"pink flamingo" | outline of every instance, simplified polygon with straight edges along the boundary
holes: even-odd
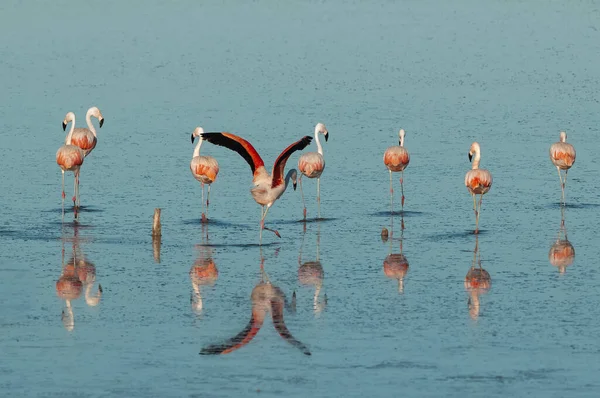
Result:
[[[312,138],[308,136],[304,136],[303,138],[287,147],[278,157],[275,162],[271,174],[267,172],[262,159],[255,149],[249,142],[238,136],[225,132],[216,132],[212,133],[204,133],[200,134],[201,138],[213,144],[225,147],[238,153],[249,163],[253,176],[254,187],[250,190],[255,201],[262,206],[259,236],[259,244],[262,244],[262,229],[269,230],[279,237],[281,237],[278,231],[267,228],[263,225],[268,211],[275,201],[281,197],[287,188],[290,179],[292,180],[294,189],[296,189],[297,170],[293,169],[288,172],[284,179],[284,171],[286,163],[289,157],[296,151],[302,150],[310,144]]]
[[[87,128],[75,128],[72,137],[72,144],[79,147],[83,150],[86,157],[90,154],[97,144],[97,136],[95,128],[91,120],[92,116],[98,118],[100,129],[103,125],[104,119],[99,109],[95,106],[88,109],[86,116]]]
[[[216,179],[219,172],[219,166],[217,160],[211,156],[200,156],[200,150],[203,140],[201,136],[205,131],[200,127],[198,127],[192,132],[191,139],[193,144],[195,137],[200,137],[200,138],[194,150],[190,166],[191,171],[195,179],[201,183],[202,191],[202,203],[204,207],[204,185],[207,184],[208,188],[206,204],[206,216],[203,210],[201,219],[203,223],[208,222],[208,216],[209,200],[211,185]]]
[[[64,219],[64,204],[65,198],[64,177],[65,171],[72,171],[75,177],[74,182],[74,194],[73,198],[74,206],[75,218],[77,218],[78,212],[78,181],[80,169],[85,157],[84,151],[77,146],[70,144],[75,126],[75,116],[73,112],[68,112],[62,124],[65,131],[67,123],[72,122],[71,127],[66,139],[65,145],[61,146],[56,153],[56,161],[62,171],[62,213]]]
[[[96,146],[97,140],[96,131],[91,121],[91,116],[98,118],[100,128],[103,125],[104,119],[100,111],[97,107],[90,107],[86,114],[86,119],[88,128],[74,128],[71,140],[71,144],[83,149],[83,151],[86,158]],[[78,194],[77,195],[77,207],[80,207],[79,188],[80,181],[78,174],[76,181]]]
[[[560,141],[551,145],[550,150],[550,159],[557,168],[561,185],[562,195],[562,203],[566,205],[565,196],[564,192],[566,183],[568,170],[571,168],[575,161],[576,156],[576,152],[573,145],[565,142],[567,137],[566,132],[562,131],[560,133]],[[561,170],[565,170],[565,175],[563,180],[561,173]]]
[[[383,160],[385,165],[388,169],[390,174],[390,194],[392,211],[393,213],[393,195],[392,172],[401,172],[402,174],[400,179],[402,195],[401,202],[403,211],[405,199],[403,191],[403,174],[404,170],[408,165],[410,161],[410,156],[408,152],[404,147],[405,131],[402,129],[399,130],[399,146],[392,146],[386,149],[384,153]]]
[[[317,178],[317,192],[318,214],[318,218],[320,218],[320,177],[325,167],[325,161],[323,155],[323,150],[318,135],[320,133],[324,135],[326,143],[328,140],[328,131],[323,123],[318,123],[315,128],[315,140],[317,147],[317,152],[309,152],[301,155],[298,162],[298,168],[301,173],[299,180],[300,189],[304,208],[303,210],[304,218],[305,220],[307,212],[302,187],[302,174],[309,178]]]
[[[490,190],[493,181],[491,173],[487,170],[483,169],[479,169],[479,166],[481,154],[480,146],[477,142],[473,142],[470,148],[469,155],[469,160],[472,161],[472,169],[467,172],[465,178],[465,184],[467,188],[472,195],[475,215],[476,219],[476,228],[474,233],[478,235],[479,231],[478,226],[482,200],[482,196]],[[476,203],[476,195],[480,194],[479,207]]]

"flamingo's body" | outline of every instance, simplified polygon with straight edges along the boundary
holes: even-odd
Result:
[[[92,107],[87,110],[86,116],[87,128],[75,128],[71,140],[72,145],[78,146],[80,148],[84,151],[85,156],[89,155],[95,147],[97,143],[97,137],[96,130],[91,120],[92,116],[98,118],[100,129],[103,125],[104,119],[100,110],[96,107]]]
[[[568,171],[574,163],[576,158],[576,152],[574,146],[566,142],[567,137],[566,132],[562,131],[560,134],[560,141],[551,145],[549,153],[550,153],[550,158],[552,162],[557,168],[561,185],[562,197],[562,202],[566,204],[564,193]],[[564,181],[561,174],[561,170],[565,170]]]
[[[488,192],[491,188],[493,180],[490,171],[483,169],[479,169],[479,166],[481,154],[480,145],[475,141],[471,146],[469,154],[469,160],[472,160],[472,169],[467,172],[465,178],[465,184],[467,188],[472,195],[475,215],[476,219],[476,225],[475,234],[479,233],[478,226],[482,200],[482,196]],[[477,207],[476,199],[476,195],[480,195],[479,205]]]
[[[264,166],[263,160],[254,148],[249,142],[238,136],[225,132],[220,133],[203,133],[199,136],[205,140],[216,145],[223,146],[239,153],[249,163],[253,176],[253,180],[254,186],[251,190],[251,194],[255,201],[262,206],[259,239],[262,243],[262,229],[270,230],[280,237],[278,231],[269,229],[264,227],[264,221],[268,211],[275,201],[283,195],[291,178],[295,190],[296,184],[297,173],[295,169],[290,170],[284,178],[284,171],[287,160],[294,152],[303,149],[310,144],[312,137],[306,136],[289,146],[279,155],[274,164],[271,175],[269,174]]]
[[[319,139],[319,133],[324,135],[326,142],[328,139],[328,132],[324,124],[318,123],[315,128],[315,140],[317,147],[317,152],[309,152],[301,155],[298,162],[298,169],[301,173],[299,181],[302,197],[304,209],[303,208],[304,219],[306,219],[306,206],[304,201],[304,197],[302,189],[302,175],[303,175],[309,178],[317,178],[317,192],[318,214],[318,218],[320,218],[320,179],[325,167],[325,159],[324,159],[322,146]]]
[[[71,122],[72,124],[64,145],[59,148],[56,154],[56,161],[62,172],[62,198],[63,218],[64,216],[64,201],[65,197],[64,182],[64,175],[65,171],[70,171],[74,173],[74,194],[73,199],[75,210],[75,215],[77,218],[78,202],[78,183],[80,168],[83,163],[85,156],[84,151],[77,146],[71,144],[71,140],[75,126],[75,116],[72,112],[68,112],[63,122],[63,129],[66,129],[67,123]]]
[[[410,161],[410,156],[408,152],[404,147],[405,131],[401,128],[399,131],[399,145],[388,147],[384,153],[383,160],[386,167],[388,168],[390,176],[390,194],[392,210],[393,213],[393,195],[392,172],[401,172],[402,174],[401,178],[400,178],[402,195],[401,200],[402,210],[405,199],[403,191],[403,173]]]
[[[203,142],[201,135],[205,132],[201,127],[197,127],[191,135],[191,141],[194,142],[195,137],[201,136],[194,150],[192,159],[190,165],[190,169],[195,179],[201,183],[202,191],[202,202],[204,207],[204,185],[207,184],[208,188],[206,204],[206,215],[202,211],[202,222],[208,222],[208,214],[209,200],[211,185],[216,179],[219,172],[219,165],[216,159],[211,156],[200,156],[200,149]]]

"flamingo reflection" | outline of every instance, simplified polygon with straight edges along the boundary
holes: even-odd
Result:
[[[302,251],[305,239],[306,229],[304,231],[302,238],[302,243],[300,249],[298,261],[299,266],[298,273],[298,279],[301,284],[315,286],[315,291],[313,299],[313,308],[315,314],[319,314],[327,306],[327,296],[325,293],[323,301],[319,302],[319,295],[322,287],[324,276],[324,271],[319,258],[320,234],[320,225],[319,223],[317,232],[316,255],[316,260],[312,261],[302,262]]]
[[[74,315],[71,301],[78,299],[85,288],[84,298],[88,306],[93,307],[99,304],[103,291],[101,285],[98,285],[97,293],[93,293],[93,287],[96,280],[96,268],[94,264],[86,259],[79,247],[80,240],[78,234],[78,224],[74,224],[74,234],[72,239],[72,255],[69,261],[65,265],[65,250],[64,245],[66,238],[63,238],[62,245],[62,272],[60,277],[56,283],[56,290],[58,297],[64,300],[66,307],[62,313],[62,321],[65,328],[71,332],[74,328]]]
[[[478,245],[478,237],[476,234],[476,243],[474,251],[472,265],[465,278],[464,285],[470,296],[468,302],[469,313],[472,319],[477,319],[480,312],[480,302],[479,297],[480,295],[488,292],[491,287],[491,278],[489,273],[481,267],[481,260]]]
[[[304,355],[311,355],[309,349],[301,342],[294,337],[285,325],[283,314],[286,303],[285,295],[281,289],[271,283],[263,268],[264,260],[261,254],[261,280],[254,288],[251,293],[252,309],[250,321],[246,327],[238,334],[222,343],[210,345],[203,348],[200,352],[201,355],[207,355],[228,354],[246,345],[256,336],[263,324],[266,314],[270,311],[274,327],[283,339],[301,351]]]
[[[557,239],[550,249],[548,256],[550,263],[557,268],[561,274],[565,273],[567,267],[573,263],[575,255],[575,249],[568,239],[565,223],[565,211],[564,207],[561,207],[561,224]]]
[[[198,314],[203,310],[203,303],[201,295],[200,286],[212,286],[218,278],[218,270],[212,256],[212,248],[203,244],[199,247],[200,253],[190,270],[189,275],[193,291],[191,298],[191,303],[193,311]],[[208,229],[207,224],[202,224],[202,230],[203,242],[204,244],[204,228]],[[208,232],[205,233],[208,240]]]
[[[393,217],[392,215],[391,228],[391,232],[388,233],[387,228],[382,231],[382,240],[385,244],[389,239],[389,252],[384,261],[383,266],[384,274],[389,278],[398,280],[398,292],[403,294],[404,288],[403,280],[407,273],[409,268],[409,263],[403,253],[403,237],[404,225],[403,212],[401,218],[401,235],[399,239],[400,249],[400,253],[392,253],[394,237],[393,236]]]

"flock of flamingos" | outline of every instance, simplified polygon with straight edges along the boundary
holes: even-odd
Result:
[[[303,150],[311,144],[313,137],[305,136],[285,148],[277,158],[270,173],[256,150],[247,140],[227,132],[206,132],[200,127],[196,127],[191,135],[192,144],[198,138],[190,165],[192,175],[202,186],[202,224],[207,223],[211,184],[216,181],[220,166],[214,157],[199,154],[204,141],[233,150],[242,156],[249,165],[252,175],[253,188],[249,191],[253,198],[262,207],[259,232],[259,244],[262,245],[262,233],[264,229],[280,237],[279,231],[265,227],[265,220],[270,207],[284,194],[291,180],[294,190],[299,182],[302,197],[304,220],[307,215],[306,205],[302,185],[302,176],[317,180],[317,193],[318,219],[320,219],[320,178],[325,168],[325,162],[320,135],[327,141],[330,134],[324,124],[318,123],[315,128],[314,135],[317,151],[302,154],[298,161],[299,176],[295,168],[285,173],[285,167],[289,158],[294,152]],[[288,305],[281,290],[269,282],[262,281],[254,289],[251,296],[253,307],[250,323],[240,334],[222,344],[207,346],[200,354],[226,354],[246,344],[258,333],[267,312],[271,313],[274,325],[281,336],[308,356],[311,352],[288,331],[283,321],[283,308]],[[80,203],[79,196],[79,176],[84,160],[93,150],[97,143],[97,132],[91,118],[97,118],[101,129],[105,120],[98,107],[90,107],[86,114],[87,128],[76,128],[74,112],[67,113],[63,121],[63,131],[71,123],[64,145],[56,152],[56,161],[62,171],[62,212],[64,221],[65,184],[64,175],[67,171],[74,172],[74,193],[73,197],[74,215],[77,221]],[[475,235],[479,234],[479,220],[483,195],[490,191],[493,180],[490,172],[479,167],[481,159],[481,148],[477,142],[473,142],[468,153],[472,166],[465,176],[465,185],[472,196],[475,219]],[[387,148],[383,154],[383,162],[390,174],[390,204],[393,215],[394,190],[392,173],[400,171],[401,199],[402,210],[404,206],[403,174],[410,161],[410,154],[404,146],[406,132],[402,128],[399,132],[399,144]],[[68,298],[77,296],[69,281],[86,281],[86,303],[97,306],[103,289],[99,286],[98,294],[93,295],[90,290],[95,274],[80,267],[71,267],[85,270],[84,275],[63,275],[57,284],[59,295],[67,300],[67,314],[63,313],[63,321],[68,329],[73,328],[73,317]],[[559,140],[550,146],[550,158],[558,171],[561,189],[561,211],[564,211],[567,172],[575,162],[576,154],[574,146],[566,142],[567,136],[563,130],[559,136]],[[478,243],[476,238],[473,264],[465,279],[465,287],[470,290],[469,308],[472,316],[476,317],[479,311],[478,294],[491,287],[491,278],[478,259]],[[194,293],[191,306],[196,310],[203,309],[198,285],[215,281],[217,273],[211,258],[195,265],[190,272]],[[318,260],[318,240],[317,236],[317,261],[300,265],[299,278],[306,284],[316,285],[314,301],[315,309],[325,306],[326,302],[319,304],[318,297],[323,275],[322,269]],[[408,263],[403,254],[392,254],[390,245],[390,253],[384,262],[384,271],[387,276],[398,279],[401,292],[402,280],[408,269]],[[551,261],[560,267],[572,260],[574,250],[564,234],[566,239],[557,241],[550,253]],[[388,231],[384,228],[382,239],[387,243]],[[206,202],[203,196],[207,184]]]
[[[294,190],[299,182],[302,195],[304,218],[306,219],[306,206],[302,189],[302,176],[317,179],[317,190],[318,218],[320,218],[320,179],[325,167],[325,161],[319,135],[322,134],[327,142],[329,134],[324,124],[318,123],[315,128],[314,134],[317,152],[309,152],[301,155],[298,162],[298,168],[301,174],[299,178],[296,168],[285,173],[285,167],[288,159],[294,152],[303,150],[312,142],[312,137],[306,136],[286,147],[275,160],[271,173],[267,171],[263,160],[253,146],[246,140],[236,135],[225,132],[206,132],[199,126],[191,133],[191,142],[199,137],[190,165],[192,176],[201,183],[203,208],[206,204],[206,212],[202,211],[202,222],[207,222],[208,210],[211,184],[216,180],[219,172],[219,164],[213,156],[199,155],[203,141],[227,148],[240,154],[249,165],[252,173],[254,187],[250,191],[253,198],[262,207],[259,234],[259,241],[262,245],[262,230],[268,230],[280,237],[279,231],[265,227],[265,220],[270,207],[283,195],[291,179]],[[76,128],[74,112],[68,112],[63,121],[63,130],[72,123],[64,143],[56,152],[56,161],[62,171],[62,206],[64,219],[64,202],[65,198],[64,175],[66,171],[74,172],[74,194],[73,199],[75,219],[80,205],[79,194],[79,174],[85,158],[92,152],[97,143],[97,133],[91,118],[98,118],[100,129],[105,121],[98,107],[90,107],[86,114],[87,128]],[[483,195],[491,189],[493,178],[488,170],[479,168],[481,157],[481,148],[477,142],[473,142],[469,151],[469,159],[472,163],[472,168],[466,173],[465,184],[472,196],[475,216],[475,234],[479,234],[479,219]],[[560,140],[550,146],[550,158],[558,171],[562,193],[562,203],[566,203],[564,193],[568,171],[575,162],[576,153],[573,145],[566,142],[567,135],[563,130],[560,134]],[[390,174],[390,198],[393,211],[393,195],[392,172],[402,172],[400,180],[402,192],[401,202],[404,207],[403,174],[410,161],[410,155],[404,146],[405,132],[402,128],[399,132],[399,145],[388,147],[383,154],[383,161]],[[208,191],[204,202],[204,185],[208,185]],[[564,179],[560,171],[564,169]],[[476,195],[480,196],[477,204]]]

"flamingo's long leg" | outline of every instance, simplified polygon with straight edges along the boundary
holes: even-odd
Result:
[[[390,196],[391,210],[391,214],[393,214],[393,193],[392,176],[392,172],[393,171],[389,170],[390,189]]]
[[[204,209],[205,205],[204,198],[204,184],[205,183],[201,182],[201,202],[202,206],[201,215],[201,222],[205,222],[205,214]]]
[[[61,170],[62,174],[62,216],[64,222],[64,214],[65,196],[65,174],[64,170]]]
[[[566,183],[567,179],[568,170],[569,169],[565,170],[565,175],[563,181],[562,187],[563,187],[562,193],[563,197],[563,203],[566,207],[565,191],[566,187]]]
[[[400,182],[401,184],[401,190],[402,194],[401,199],[402,210],[403,212],[404,201],[405,203],[405,198],[403,190],[403,171],[402,169]]]
[[[300,189],[303,205],[303,214],[304,220],[306,220],[307,208],[306,210],[305,199],[303,194],[302,179],[302,174],[299,179],[299,183]]]
[[[209,201],[211,186],[211,184],[208,184],[207,192],[206,209],[206,216],[208,220],[209,205]]]
[[[320,211],[320,177],[318,177],[317,180],[317,194],[318,212],[318,216],[319,220],[321,218]]]
[[[475,233],[478,234],[479,232],[478,226],[481,209],[482,200],[483,194],[480,194],[479,206],[478,207],[476,219],[476,229]]]
[[[564,186],[561,173],[560,170],[560,169],[557,165],[557,170],[559,177],[561,189],[562,194],[561,199],[562,197],[562,201],[564,204]]]
[[[474,194],[472,194],[473,200],[473,208],[476,219],[476,223],[477,223],[478,215],[476,201],[476,195]]]
[[[261,220],[261,231],[264,229],[272,232],[280,238],[282,238],[281,237],[278,231],[276,230],[271,229],[264,226],[264,221],[266,218],[268,211],[270,207],[268,206],[267,206],[264,212],[263,216]],[[261,237],[260,241],[262,245],[262,235],[261,233]]]

